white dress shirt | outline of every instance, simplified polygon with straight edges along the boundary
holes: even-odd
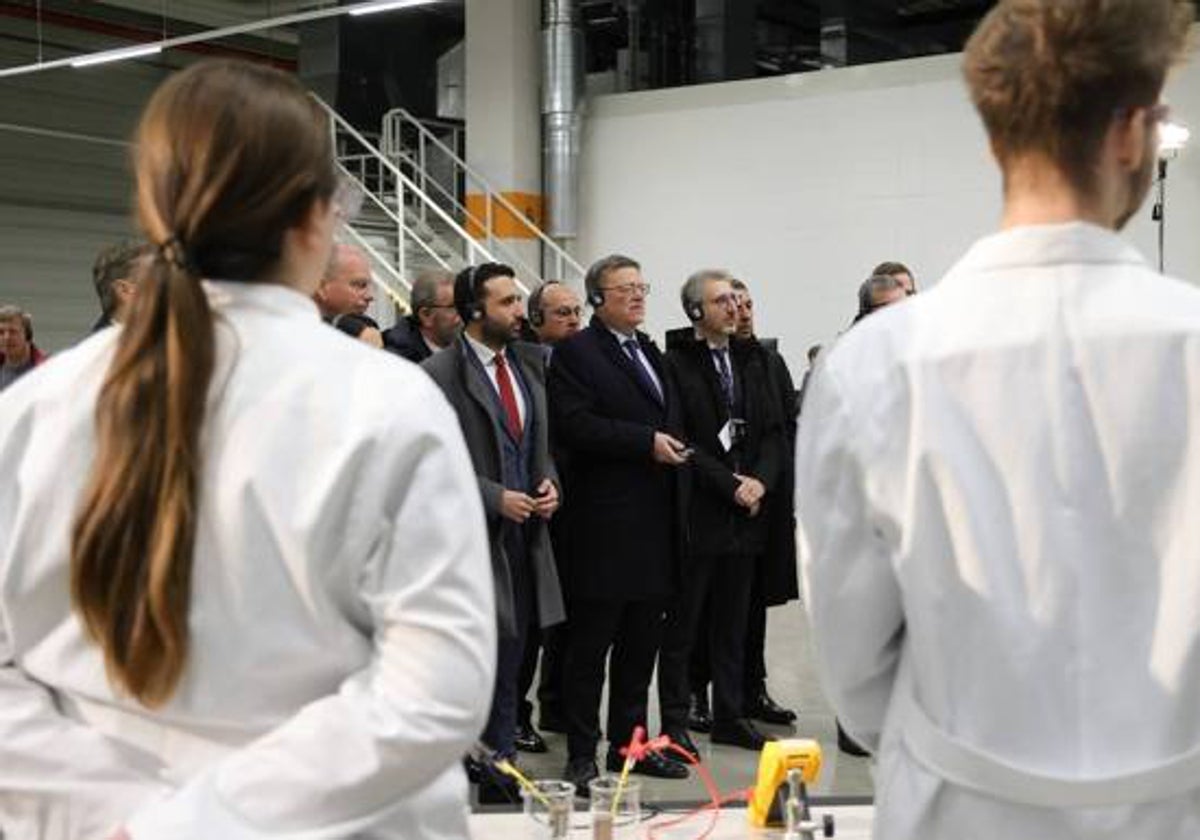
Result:
[[[464,331],[463,335],[469,346],[481,363],[496,394],[500,396],[496,362],[497,353],[483,343],[476,340]],[[513,369],[512,360],[506,355],[505,359],[514,393],[522,429],[526,421],[526,407],[524,397],[517,373]]]
[[[72,612],[68,594],[70,530],[94,454],[94,405],[120,330],[106,330],[58,356],[5,392],[0,400],[0,702],[0,823],[6,840],[102,840],[124,823],[135,840],[331,840],[335,838],[461,838],[466,836],[466,784],[460,760],[485,723],[495,665],[495,620],[487,538],[476,481],[454,414],[437,388],[415,366],[324,327],[311,300],[285,287],[214,282],[208,286],[217,313],[217,365],[205,426],[189,621],[190,651],[181,683],[165,707],[151,711],[112,690],[100,654]]]
[[[984,239],[932,290],[875,314],[850,330],[819,363],[808,387],[798,445],[797,485],[805,591],[823,683],[846,730],[878,753],[875,839],[880,840],[1200,838],[1200,777],[1168,777],[1153,801],[1129,802],[1136,785],[1095,781],[1156,769],[1200,743],[1200,290],[1153,272],[1138,253],[1109,231],[1078,224],[1017,229]],[[996,771],[981,790],[978,775],[947,776],[945,755],[931,751],[916,722],[923,717],[935,731]],[[1112,793],[1103,807],[1060,807],[1072,786]]]

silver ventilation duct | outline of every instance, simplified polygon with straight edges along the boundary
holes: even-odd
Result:
[[[578,0],[544,0],[542,113],[543,117],[543,169],[544,191],[548,205],[546,219],[547,233],[557,239],[572,239],[578,235],[578,205],[582,106],[584,81],[583,44]]]

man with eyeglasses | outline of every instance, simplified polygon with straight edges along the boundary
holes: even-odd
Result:
[[[528,320],[539,343],[548,348],[552,348],[562,341],[578,332],[581,328],[583,311],[579,297],[571,287],[557,280],[550,280],[535,289],[530,296],[528,310]]]
[[[619,770],[624,762],[618,751],[647,720],[648,689],[663,631],[663,616],[669,600],[677,590],[681,526],[678,469],[690,455],[681,438],[680,402],[666,375],[659,349],[638,327],[644,321],[648,287],[635,260],[615,254],[593,264],[585,277],[586,294],[595,314],[588,327],[556,346],[549,376],[550,404],[556,447],[565,451],[570,462],[565,493],[571,497],[566,528],[569,538],[566,590],[570,613],[565,672],[569,756],[564,776],[587,796],[589,781],[598,775],[599,709],[607,660],[609,665],[608,770]],[[687,769],[659,756],[649,754],[634,771],[663,778],[687,778]]]
[[[1143,204],[1151,185],[1159,141],[1160,97],[1171,66],[1187,58],[1194,5],[1188,0],[1000,0],[965,45],[963,73],[1004,180],[1001,230],[976,242],[935,288],[865,319],[823,355],[806,395],[798,441],[797,476],[805,598],[823,684],[848,734],[877,755],[875,836],[886,840],[1191,838],[1200,836],[1200,527],[1200,451],[1196,433],[1200,390],[1200,290],[1160,274],[1118,233]]]
[[[519,683],[520,713],[515,743],[519,751],[534,753],[546,753],[549,748],[533,723],[533,703],[528,699],[541,652],[541,666],[538,690],[539,725],[542,730],[566,733],[566,718],[563,702],[566,626],[559,625],[531,634],[527,642]],[[578,295],[567,285],[557,280],[549,280],[532,290],[528,303],[527,320],[533,335],[546,352],[548,364],[553,362],[553,350],[556,345],[578,332],[581,326],[582,309]],[[565,525],[567,514],[561,509],[550,524],[551,538],[561,577],[565,577],[567,544]],[[564,452],[555,450],[554,457],[561,478],[565,483],[569,459]]]
[[[313,296],[323,318],[328,322],[338,316],[347,314],[364,315],[374,299],[372,291],[372,281],[369,262],[363,252],[354,246],[339,243],[334,249],[329,268]]]
[[[414,279],[410,294],[410,314],[383,333],[384,348],[415,363],[420,363],[453,343],[463,323],[454,305],[454,275],[445,269],[422,269]]]
[[[799,597],[795,539],[796,523],[794,509],[794,447],[799,409],[798,394],[789,370],[773,339],[759,339],[755,329],[753,296],[743,280],[732,278],[730,283],[736,297],[737,309],[735,338],[745,342],[757,342],[765,354],[772,395],[784,422],[785,453],[782,463],[782,474],[774,500],[767,510],[767,541],[764,551],[752,563],[752,587],[746,632],[743,700],[746,718],[774,725],[790,725],[797,719],[796,712],[779,704],[768,692],[765,650],[768,607],[782,605]],[[712,671],[707,639],[701,634],[695,638],[690,664],[692,705],[687,728],[701,732],[709,732],[713,723],[708,694]]]
[[[691,697],[689,658],[694,641],[703,635],[711,657],[713,693],[711,742],[758,750],[771,738],[758,731],[746,715],[745,682],[745,651],[747,622],[756,566],[767,545],[769,515],[786,455],[783,415],[771,382],[767,354],[755,340],[736,338],[738,305],[728,272],[704,269],[691,275],[681,288],[681,303],[693,330],[691,340],[676,342],[667,354],[667,370],[681,397],[686,438],[694,448],[690,469],[691,484],[686,511],[687,536],[682,592],[671,606],[659,667],[659,692],[663,732],[693,753],[697,752],[686,731]]]

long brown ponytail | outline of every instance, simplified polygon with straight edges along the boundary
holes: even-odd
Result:
[[[71,599],[90,636],[102,647],[109,680],[147,706],[160,706],[174,694],[188,659],[190,593],[203,461],[202,430],[216,353],[213,316],[200,277],[251,282],[262,279],[280,259],[285,231],[299,223],[317,200],[329,200],[335,185],[329,136],[323,118],[295,80],[275,70],[235,61],[201,62],[171,77],[153,96],[139,126],[135,160],[139,222],[157,251],[142,273],[136,297],[96,403],[97,452],[74,527],[71,564]]]

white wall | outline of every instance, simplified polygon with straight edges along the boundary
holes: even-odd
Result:
[[[986,139],[959,76],[958,54],[760,80],[599,97],[591,101],[584,142],[580,253],[589,259],[617,250],[640,260],[653,287],[647,328],[655,335],[684,322],[677,291],[688,273],[699,267],[727,267],[753,287],[761,335],[779,336],[793,371],[799,371],[806,346],[831,339],[854,316],[856,288],[878,261],[899,260],[912,267],[924,287],[936,282],[976,238],[994,229],[1000,212],[1000,178],[987,150]],[[1200,281],[1200,142],[1172,166],[1168,184],[1167,270]],[[1178,119],[1200,131],[1200,63],[1194,63],[1172,81],[1167,92]],[[1156,260],[1156,232],[1148,203],[1126,234],[1151,261]]]

